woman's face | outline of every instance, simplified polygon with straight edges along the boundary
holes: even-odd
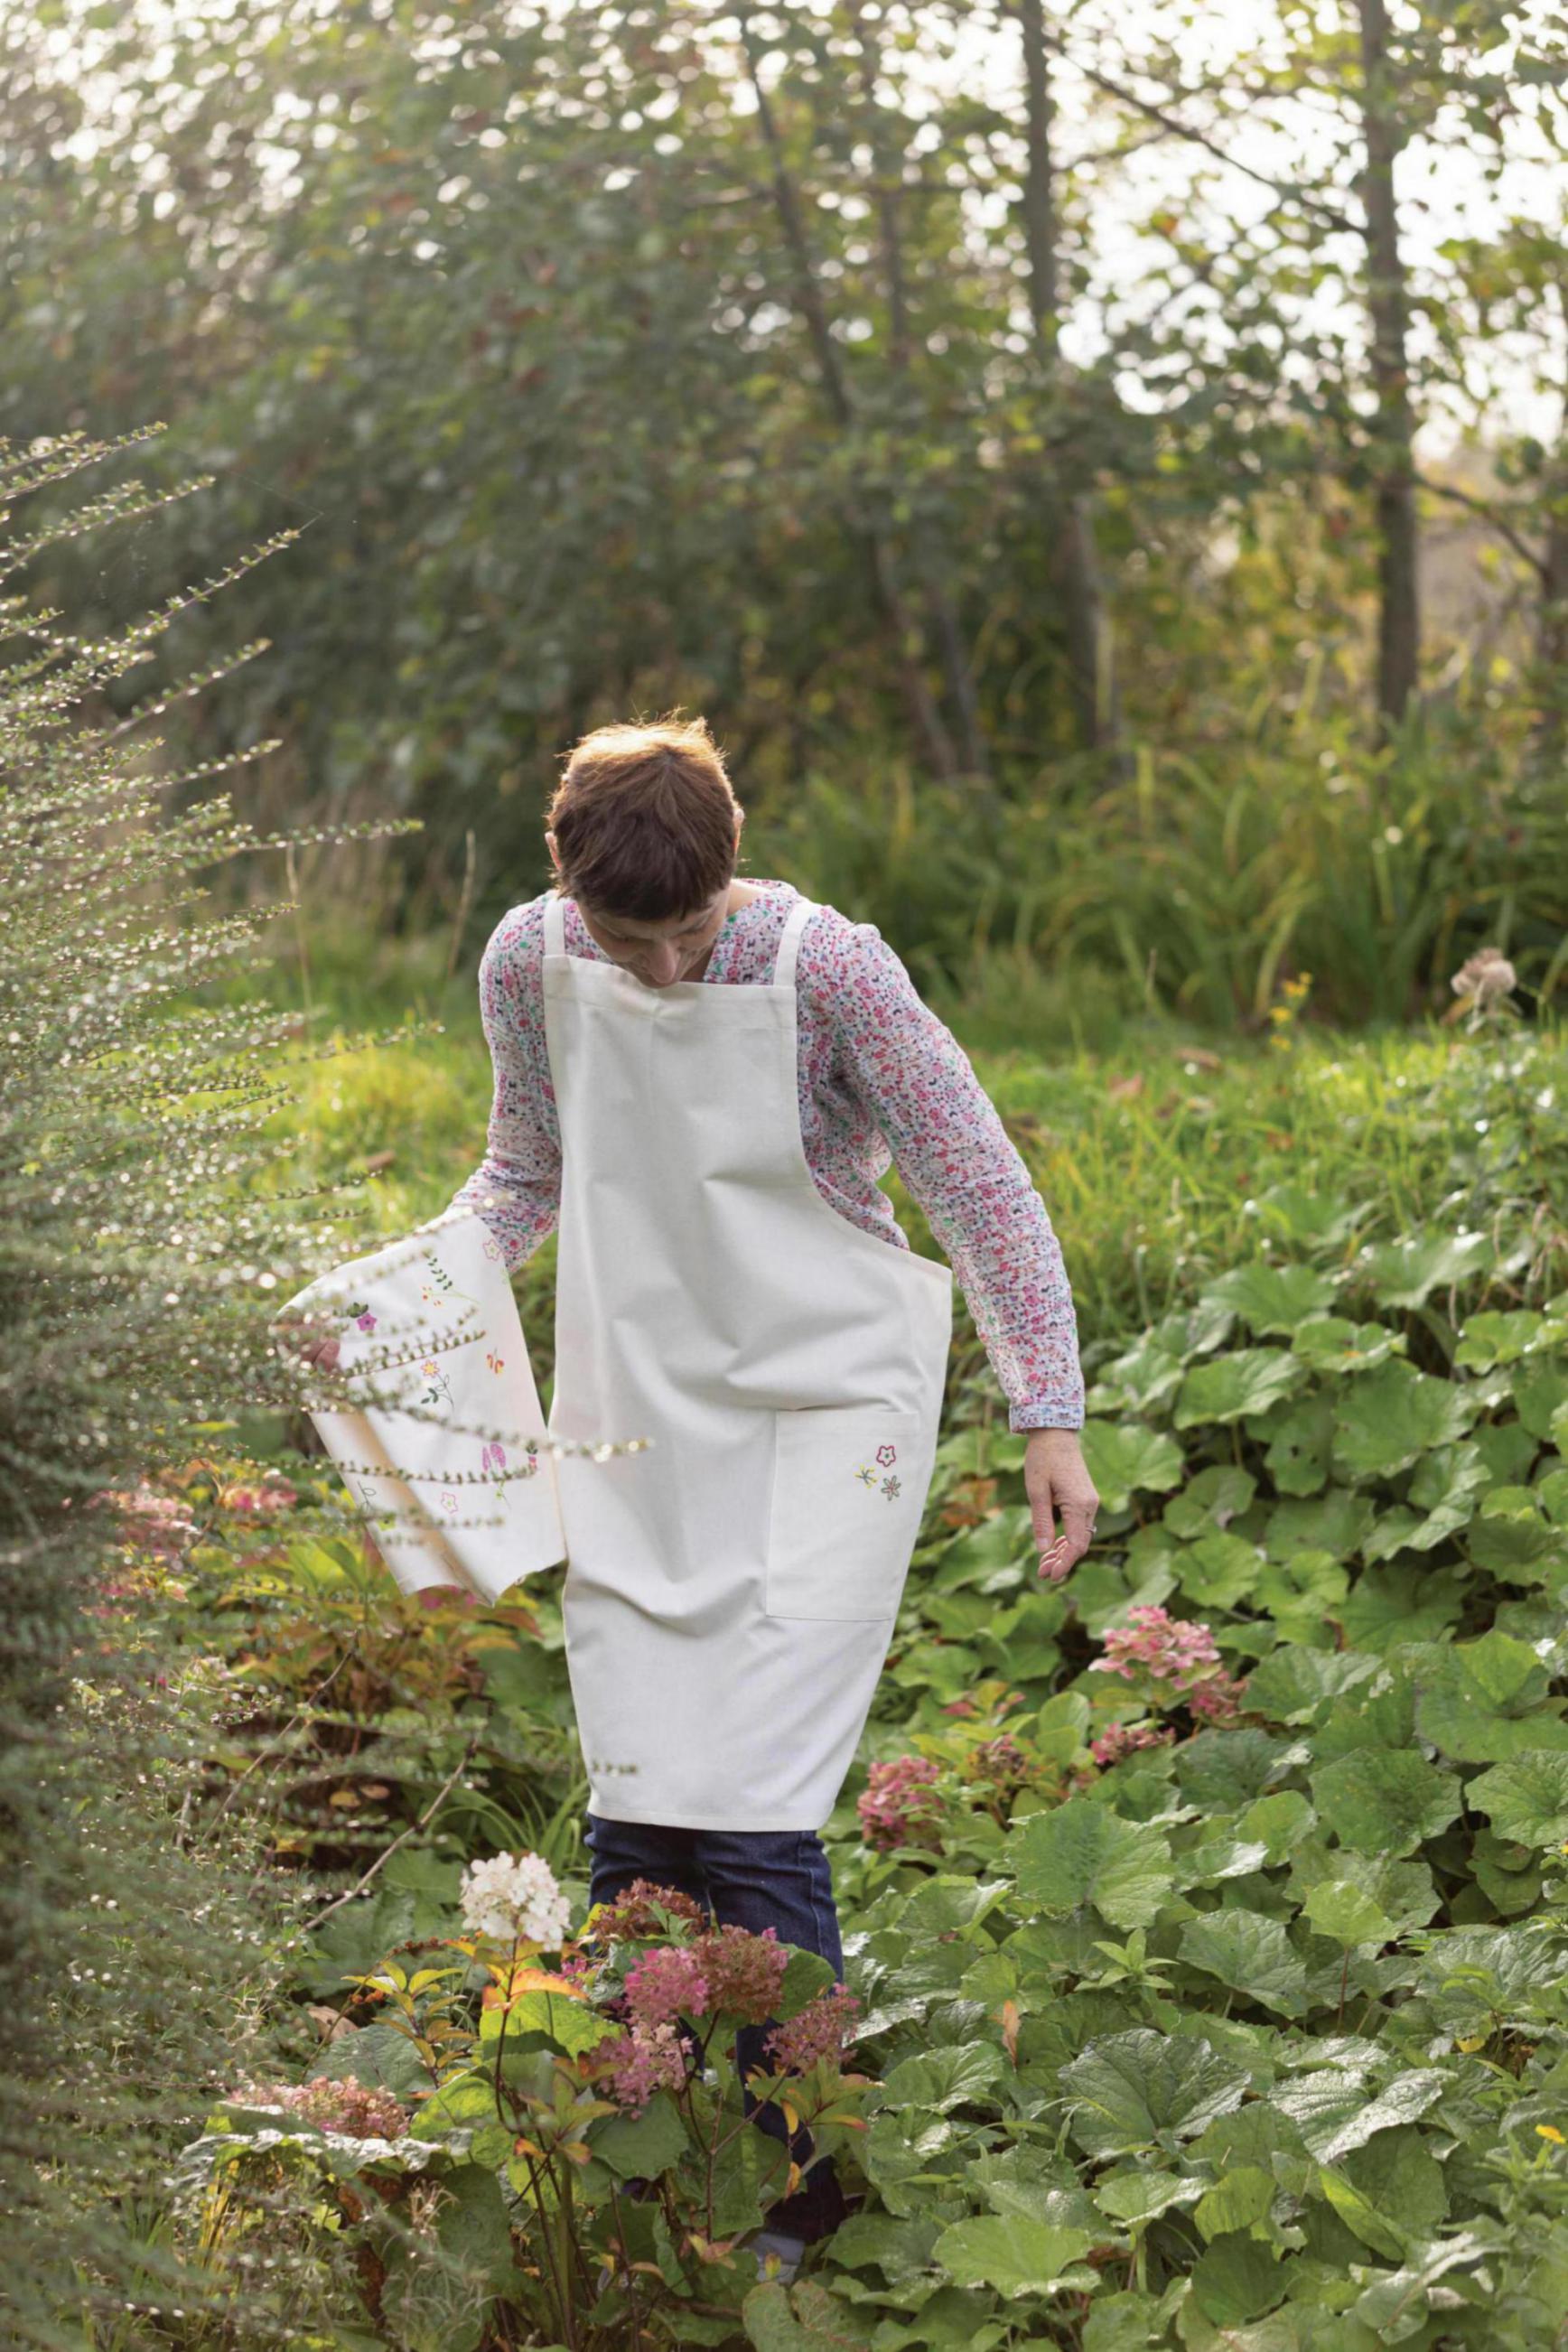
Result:
[[[626,967],[647,985],[660,987],[698,976],[724,923],[731,887],[726,885],[699,912],[660,921],[647,921],[600,913],[578,902],[578,911],[591,938],[610,960]]]

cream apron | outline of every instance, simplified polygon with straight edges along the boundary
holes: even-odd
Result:
[[[546,901],[542,975],[547,1044],[563,1150],[552,1437],[563,1441],[652,1439],[650,1449],[598,1461],[578,1453],[555,1458],[567,1556],[563,1597],[567,1660],[594,1812],[611,1819],[743,1831],[820,1829],[854,1757],[887,1651],[931,1476],[951,1337],[952,1278],[948,1267],[874,1237],[824,1200],[805,1156],[798,1109],[795,959],[813,901],[793,904],[769,983],[647,985],[619,966],[566,953],[562,898]]]

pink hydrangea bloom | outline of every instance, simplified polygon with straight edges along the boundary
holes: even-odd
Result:
[[[638,2026],[619,2040],[606,2054],[605,2079],[610,2096],[622,2107],[639,2114],[656,2090],[663,2086],[677,2091],[685,2080],[686,2058],[673,2022],[666,2022],[645,2028]]]
[[[847,2040],[852,2039],[852,2015],[859,2007],[858,2000],[840,1983],[819,1994],[793,2019],[776,2028],[766,2038],[763,2048],[778,2072],[803,2073],[819,2060],[840,2061]]]
[[[711,2010],[750,2023],[761,2023],[772,2014],[788,1964],[788,1948],[780,1942],[772,1925],[758,1934],[731,1922],[698,1936],[692,1947],[708,1980]]]
[[[1235,1720],[1247,1687],[1247,1677],[1233,1679],[1221,1673],[1197,1683],[1187,1695],[1187,1703],[1194,1715],[1212,1724],[1227,1724]]]
[[[1099,1738],[1090,1743],[1090,1755],[1102,1769],[1108,1769],[1131,1752],[1172,1744],[1175,1735],[1169,1727],[1116,1724]]]
[[[701,2014],[709,2005],[710,1987],[695,1952],[689,1948],[666,1946],[650,1948],[627,1972],[625,1982],[626,2004],[637,2025],[648,2029],[672,2023],[682,2014]]]
[[[1091,1670],[1113,1673],[1131,1682],[1143,1676],[1155,1685],[1165,1685],[1169,1693],[1184,1693],[1221,1663],[1212,1632],[1206,1623],[1173,1619],[1162,1606],[1145,1604],[1131,1608],[1127,1625],[1109,1629],[1105,1638],[1106,1656],[1092,1663]]]
[[[939,1778],[940,1768],[934,1761],[906,1756],[888,1761],[870,1764],[868,1788],[858,1800],[857,1809],[866,1843],[884,1852],[903,1844],[920,1844],[941,1850],[940,1832],[936,1825],[942,1802],[933,1786]]]

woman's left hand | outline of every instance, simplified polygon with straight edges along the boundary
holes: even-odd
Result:
[[[1052,1582],[1061,1581],[1088,1549],[1093,1534],[1100,1498],[1083,1457],[1078,1431],[1068,1428],[1037,1429],[1027,1433],[1025,1469],[1026,1488],[1031,1508],[1041,1577]],[[1059,1513],[1060,1531],[1055,1522]]]

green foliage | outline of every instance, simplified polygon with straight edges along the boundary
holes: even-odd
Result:
[[[267,1358],[259,1299],[299,1244],[298,1210],[245,1197],[261,1115],[277,1096],[286,1023],[258,1012],[176,1013],[172,1000],[238,956],[265,919],[192,919],[209,868],[264,845],[216,792],[163,822],[163,795],[181,780],[160,760],[162,740],[117,712],[117,699],[212,593],[257,565],[279,542],[110,634],[83,632],[36,596],[36,571],[62,539],[145,526],[158,501],[135,479],[84,498],[78,477],[126,453],[68,436],[20,448],[0,442],[0,496],[31,522],[0,545],[0,609],[11,655],[0,680],[0,873],[7,910],[0,967],[0,1311],[5,1338],[0,1474],[0,1955],[8,1990],[0,2027],[0,2170],[13,2222],[5,2271],[12,2341],[52,2345],[72,2307],[95,2343],[126,2339],[166,2307],[201,2305],[205,2282],[175,2262],[148,2198],[220,2070],[248,2040],[292,1906],[287,1884],[266,1873],[271,1826],[247,1807],[205,1807],[213,1772],[242,1748],[250,1686],[223,1656],[187,1643],[184,1589],[168,1567],[216,1512],[219,1496],[199,1467],[179,1493],[155,1483],[200,1449],[213,1400],[246,1393]],[[204,681],[179,674],[167,692],[193,694]]]

